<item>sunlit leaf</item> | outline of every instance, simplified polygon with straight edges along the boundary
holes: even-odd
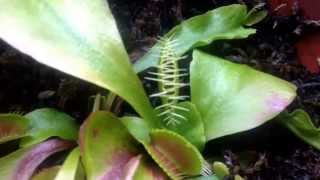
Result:
[[[320,150],[320,128],[317,128],[313,123],[309,115],[304,111],[300,109],[296,110],[290,114],[286,113],[283,114],[278,118],[282,121],[280,122],[295,134],[295,135],[307,143],[313,146],[319,150]]]
[[[31,180],[55,180],[55,178],[60,168],[60,166],[56,166],[52,167],[43,169],[31,178],[33,179]]]
[[[81,170],[80,155],[79,148],[75,148],[69,155],[62,166],[54,180],[83,180],[86,178],[79,176],[76,175],[80,173],[77,171]]]
[[[52,139],[47,141],[40,144],[25,148],[16,151],[0,159],[0,175],[1,179],[10,180],[29,180],[40,164],[46,159],[53,154],[70,148],[74,146],[73,142],[60,140],[56,139]]]
[[[0,38],[1,38],[19,50],[31,56],[38,61],[67,73],[88,81],[108,89],[122,97],[126,100],[149,122],[157,119],[140,82],[131,65],[126,51],[124,47],[114,19],[108,6],[107,1],[103,0],[27,0],[0,0]]]
[[[243,26],[247,17],[247,8],[243,5],[235,4],[233,5],[225,6],[208,12],[202,15],[196,16],[189,19],[183,22],[179,25],[175,27],[163,37],[171,37],[177,44],[174,49],[176,54],[180,56],[184,54],[188,51],[193,48],[207,45],[214,41],[218,40],[229,39],[240,39],[248,37],[250,35],[255,33],[255,30],[250,28],[244,28]],[[157,65],[159,60],[160,54],[160,44],[158,43],[151,49],[152,50],[139,60],[137,62],[134,66],[136,72],[140,72],[150,67]]]
[[[4,114],[0,115],[0,144],[12,140],[18,139],[27,135],[29,122],[27,119],[22,116],[13,114]]]
[[[78,136],[78,130],[79,128],[74,119],[68,115],[62,112],[53,109],[47,108],[40,109],[30,112],[24,116],[29,120],[29,126],[28,137],[23,138],[21,142],[21,146],[26,146],[39,143],[49,138],[54,136],[59,137],[63,139],[70,140],[77,140]]]
[[[152,130],[150,134],[151,139],[151,143],[144,145],[148,152],[162,169],[173,179],[176,180],[182,179],[183,177],[188,176],[200,175],[203,171],[204,161],[199,151],[194,146],[181,136],[173,132],[168,130],[163,129],[161,130]]]
[[[239,65],[211,55],[196,50],[193,54],[193,61],[190,68],[191,84],[191,98],[200,113],[205,124],[205,129],[207,140],[214,139],[223,136],[251,129],[260,125],[273,118],[286,108],[288,104],[292,102],[296,95],[296,87],[290,83],[265,73],[257,71],[245,65]]]

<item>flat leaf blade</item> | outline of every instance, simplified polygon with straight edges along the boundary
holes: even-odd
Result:
[[[267,17],[268,13],[268,11],[264,10],[258,11],[254,9],[249,12],[245,22],[246,25],[251,26],[258,23]]]
[[[64,113],[54,109],[48,108],[42,108],[44,109],[39,109],[31,112],[25,115],[29,122],[28,137],[23,138],[20,144],[22,146],[27,146],[39,143],[49,138],[54,136],[59,137],[66,140],[77,140],[78,136],[78,131],[79,127],[76,123],[75,119],[68,115]]]
[[[0,0],[0,37],[16,48],[31,56],[40,62],[58,69],[64,72],[106,88],[122,97],[130,103],[136,110],[142,116],[150,122],[156,118],[146,95],[138,78],[130,64],[129,59],[121,40],[115,21],[105,0],[83,0],[80,2],[76,0],[14,0],[10,1],[4,0]]]
[[[191,18],[183,22],[179,25],[175,27],[163,37],[174,39],[176,45],[174,50],[177,55],[180,56],[186,53],[190,49],[207,45],[216,40],[240,39],[248,37],[250,35],[255,33],[255,30],[250,28],[244,28],[245,20],[247,16],[247,11],[246,6],[237,4],[226,6],[207,12],[207,13]],[[140,72],[150,67],[156,66],[158,63],[160,55],[160,43],[157,43],[149,52],[134,64],[135,71]]]
[[[150,134],[151,128],[149,128],[147,124],[140,118],[136,117],[124,117],[122,118],[121,119],[122,123],[124,124],[132,136],[138,141],[143,144],[148,143],[150,143]]]
[[[196,50],[193,55],[193,61],[190,66],[191,84],[191,99],[198,109],[204,121],[207,140],[214,139],[223,136],[247,130],[258,126],[273,118],[286,108],[288,104],[292,102],[296,95],[296,88],[293,84],[264,73],[255,70],[245,65],[239,65],[211,55]]]

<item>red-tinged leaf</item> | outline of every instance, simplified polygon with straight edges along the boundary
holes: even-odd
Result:
[[[137,156],[136,156],[130,159],[124,167],[123,175],[123,179],[127,180],[128,178],[128,180],[133,179],[134,176],[141,162],[141,157],[143,156],[139,155]]]
[[[136,143],[127,130],[117,118],[110,113],[99,111],[89,116],[89,117],[86,121],[82,126],[80,132],[80,150],[83,160],[85,171],[86,171],[88,180],[98,180],[119,179],[123,174],[125,165],[129,162],[129,160],[137,155]]]
[[[293,14],[293,12],[294,0],[268,0],[269,4],[271,8],[274,12],[275,13],[278,15],[283,16],[289,16]]]
[[[296,44],[299,60],[311,73],[319,73],[320,71],[320,65],[319,67],[320,61],[320,32],[317,33],[313,34],[312,34],[303,38],[303,39]]]
[[[164,171],[173,179],[178,180],[182,179],[186,176],[194,176],[202,174],[203,169],[204,161],[200,153],[195,146],[194,146],[178,134],[168,130],[163,129],[159,130],[152,130],[150,134],[151,138],[151,144],[145,144],[145,148],[146,148],[148,152]]]
[[[73,142],[60,140],[56,139],[52,139],[47,141],[40,144],[25,148],[21,149],[6,156],[0,159],[0,178],[7,180],[29,180],[32,176],[40,164],[46,159],[53,154],[70,148],[74,146]]]
[[[28,120],[25,118],[21,116],[12,114],[2,114],[4,115],[0,115],[0,144],[12,140],[20,138],[26,136],[28,128]]]
[[[124,172],[121,179],[124,180],[145,180],[143,179],[150,180],[163,180],[167,179],[167,176],[160,170],[158,166],[157,166],[153,163],[149,161],[149,163],[141,154],[130,159],[124,168]]]
[[[149,163],[146,162],[139,153],[137,146],[138,146],[137,141],[135,141],[124,125],[115,116],[107,112],[100,111],[92,113],[82,126],[80,132],[80,151],[82,158],[85,171],[86,171],[88,180],[129,180],[133,179],[137,180],[144,179],[164,179],[165,175],[157,170],[153,170]]]

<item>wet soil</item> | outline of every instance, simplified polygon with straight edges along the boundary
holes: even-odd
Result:
[[[267,72],[292,82],[298,86],[298,97],[289,109],[302,108],[309,112],[315,124],[320,125],[319,101],[320,95],[320,76],[310,73],[299,64],[294,45],[303,35],[320,29],[307,24],[297,10],[297,14],[290,17],[278,17],[271,12],[269,17],[256,26],[258,33],[246,40],[216,42],[212,47],[205,49],[213,53],[225,57],[234,61],[247,64],[262,71]],[[205,151],[207,157],[218,156],[232,169],[233,174],[239,173],[249,179],[278,180],[303,180],[320,179],[320,152],[304,143],[276,122],[270,122],[256,129],[243,133],[218,139],[208,144]],[[4,42],[0,41],[0,112],[14,112],[25,113],[40,107],[53,107],[66,112],[76,118],[79,122],[83,121],[90,111],[90,97],[99,92],[105,93],[102,89],[91,84],[65,74],[38,63],[31,58],[22,54]],[[157,37],[162,35],[175,25],[183,20],[223,5],[234,3],[246,3],[250,8],[264,1],[261,0],[204,0],[200,1],[184,0],[109,0],[111,8],[117,21],[127,49],[132,60],[135,61],[145,53],[151,45],[155,43]]]

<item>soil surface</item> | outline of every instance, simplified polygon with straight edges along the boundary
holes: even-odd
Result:
[[[214,46],[223,48],[209,48],[205,50],[240,63],[244,63],[262,71],[267,72],[292,82],[298,86],[298,97],[289,109],[302,108],[310,114],[315,124],[320,125],[319,101],[320,95],[320,76],[308,72],[298,62],[294,45],[303,35],[320,29],[307,23],[300,15],[297,6],[297,13],[289,17],[277,17],[271,11],[269,17],[256,26],[257,34],[245,40],[216,42]],[[229,166],[234,174],[239,173],[248,179],[278,180],[303,180],[320,179],[320,152],[309,146],[297,138],[286,129],[276,122],[270,122],[256,129],[243,133],[219,139],[209,143],[205,151],[207,157],[219,156]],[[70,76],[38,63],[31,58],[22,54],[4,42],[0,41],[0,81],[1,85],[0,94],[0,113],[11,112],[26,113],[37,108],[48,107],[53,107],[66,112],[76,118],[79,122],[83,121],[90,111],[91,97],[98,92],[105,93],[102,89],[93,85]],[[111,8],[117,21],[127,49],[133,62],[142,56],[156,41],[157,37],[162,35],[183,20],[223,5],[234,3],[245,3],[251,8],[264,0],[203,0],[199,1],[185,0],[109,0]],[[268,9],[268,5],[263,8]]]

